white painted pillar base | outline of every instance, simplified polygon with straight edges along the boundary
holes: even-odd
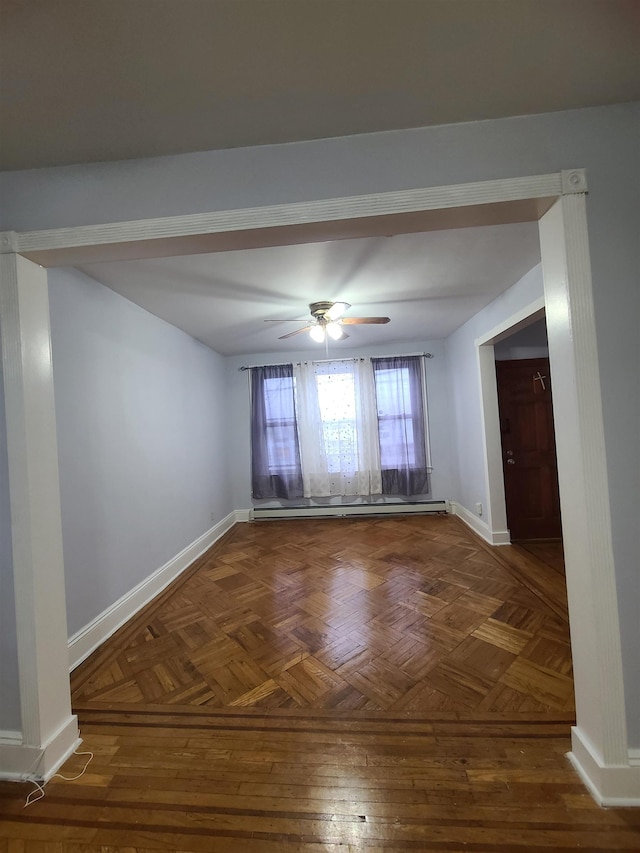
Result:
[[[631,759],[621,765],[605,764],[582,730],[572,727],[572,750],[567,757],[596,801],[601,805],[607,807],[640,807],[640,765],[631,765]]]
[[[16,254],[0,254],[0,314],[9,471],[13,566],[22,729],[18,736],[0,743],[0,778],[34,777],[47,779],[79,742],[77,722],[71,711],[68,669],[67,632],[56,430],[47,277],[44,269]]]
[[[0,779],[11,781],[23,781],[35,778],[40,781],[48,781],[82,742],[78,733],[77,718],[71,714],[67,721],[49,741],[39,746],[29,745],[23,742],[21,732],[16,732],[13,737],[0,735]]]

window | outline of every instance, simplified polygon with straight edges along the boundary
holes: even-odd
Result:
[[[397,468],[406,462],[416,465],[416,450],[413,426],[412,412],[407,410],[406,404],[410,399],[409,373],[406,368],[381,368],[376,370],[375,377],[380,444],[381,450],[381,461],[384,468]]]
[[[298,498],[303,496],[303,490],[295,405],[293,372],[292,365],[277,365],[251,369],[251,444],[252,472],[252,494],[254,498]]]
[[[382,492],[373,383],[370,365],[362,360],[352,360],[305,362],[295,365],[294,372],[296,380],[296,407],[303,479],[305,497],[349,496],[378,494]]]
[[[294,381],[292,376],[285,376],[280,378],[270,377],[265,378],[263,387],[265,414],[265,426],[267,438],[268,464],[269,470],[273,475],[286,470],[293,471],[298,463],[296,452],[297,443],[296,438],[296,424],[294,398]]]
[[[346,370],[339,373],[318,373],[316,377],[320,413],[328,471],[335,474],[341,470],[341,463],[347,465],[351,470],[355,470],[357,454],[356,405],[353,375]]]
[[[397,495],[427,494],[429,490],[429,468],[427,454],[427,435],[424,398],[423,362],[421,356],[401,356],[371,359],[375,379],[383,493]]]
[[[384,494],[409,496],[429,493],[422,363],[420,355],[390,358],[340,360],[252,369],[252,449],[253,497],[316,497]]]

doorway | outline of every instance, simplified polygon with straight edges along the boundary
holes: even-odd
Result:
[[[512,541],[547,540],[561,540],[561,523],[555,436],[552,402],[552,390],[545,321],[542,317],[536,322],[505,339],[494,347],[507,524]]]

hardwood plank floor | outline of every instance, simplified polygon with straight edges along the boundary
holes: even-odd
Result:
[[[553,539],[548,541],[531,541],[518,543],[521,548],[527,551],[548,565],[561,575],[564,575],[564,564],[562,543]]]
[[[29,785],[0,784],[0,832],[6,853],[139,853],[150,851],[280,853],[319,853],[323,851],[479,851],[537,853],[579,849],[590,853],[639,849],[640,810],[599,809],[575,776],[564,755],[569,746],[566,716],[539,715],[536,721],[501,714],[483,721],[459,715],[433,713],[428,721],[410,713],[282,711],[275,715],[252,709],[241,712],[208,708],[124,705],[109,709],[79,709],[84,745],[96,754],[86,773],[75,781],[51,780],[44,799],[23,808]],[[64,769],[70,777],[81,769],[84,758],[74,757]]]
[[[74,782],[56,778],[47,784],[44,799],[23,808],[30,785],[0,784],[0,853],[144,853],[148,851],[282,853],[414,851],[607,851],[640,849],[640,810],[600,810],[567,762],[573,699],[566,599],[555,554],[538,555],[517,547],[489,549],[453,517],[414,517],[251,523],[238,526],[72,674],[72,689],[85,749],[95,754],[85,773]],[[63,768],[65,777],[79,774],[86,759],[74,755]]]

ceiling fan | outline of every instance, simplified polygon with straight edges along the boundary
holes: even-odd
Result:
[[[303,327],[278,337],[283,340],[308,331],[312,339],[317,342],[322,343],[329,337],[337,341],[349,337],[342,327],[346,325],[375,324],[385,324],[390,322],[390,317],[343,317],[344,312],[351,307],[349,303],[343,302],[320,301],[308,304],[312,319]],[[299,320],[265,320],[265,322],[304,322]]]

